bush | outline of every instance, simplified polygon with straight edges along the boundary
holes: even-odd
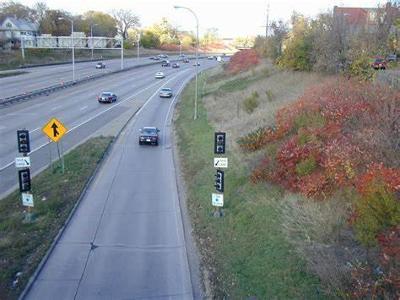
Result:
[[[296,174],[301,177],[310,174],[316,169],[317,165],[315,158],[311,156],[312,157],[309,157],[300,161],[296,166]]]
[[[271,90],[269,89],[265,91],[265,93],[269,102],[272,102],[274,100],[274,96]]]
[[[249,50],[243,50],[236,53],[230,59],[226,69],[230,74],[236,74],[240,72],[246,71],[260,63],[260,60],[258,55],[256,51],[252,49],[247,49]]]
[[[359,79],[367,81],[373,80],[375,77],[376,71],[371,67],[370,60],[369,56],[365,53],[358,55],[354,61],[350,64],[349,71],[349,75],[352,76],[356,77]]]
[[[355,210],[353,218],[353,222],[357,237],[365,246],[373,246],[377,243],[376,238],[379,233],[393,226],[400,224],[400,199],[396,196],[396,192],[400,190],[400,171],[387,168],[381,165],[373,164],[364,175],[359,178],[357,186],[360,194],[360,199],[355,204]]]
[[[250,114],[259,106],[259,102],[258,97],[259,99],[259,94],[255,91],[251,94],[252,95],[248,97],[243,101],[245,111]]]

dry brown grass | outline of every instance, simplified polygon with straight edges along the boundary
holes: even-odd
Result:
[[[364,248],[357,244],[351,231],[346,225],[349,215],[350,204],[343,195],[339,195],[327,201],[320,202],[302,198],[298,195],[291,194],[287,194],[281,201],[278,209],[282,219],[282,223],[283,231],[299,255],[305,259],[310,270],[320,278],[328,294],[343,297],[343,291],[348,290],[351,277],[351,266],[362,260],[365,260],[367,254]]]
[[[228,141],[230,149],[236,153],[240,153],[236,140],[240,137],[260,127],[273,124],[275,112],[284,105],[297,99],[304,91],[309,86],[321,80],[321,75],[314,73],[283,71],[279,70],[274,66],[268,62],[264,62],[256,68],[250,71],[210,83],[205,83],[202,88],[204,93],[210,90],[215,90],[217,91],[204,97],[203,101],[207,110],[209,119],[218,130],[226,131],[229,137]],[[247,76],[255,76],[265,74],[265,77],[250,84],[246,89],[229,93],[222,93],[218,92],[218,88],[230,80],[237,78],[244,78]],[[243,101],[254,92],[259,93],[259,106],[250,114],[246,112],[243,106]],[[215,69],[211,75],[218,76],[222,69]]]

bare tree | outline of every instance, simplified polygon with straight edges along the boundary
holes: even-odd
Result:
[[[112,12],[113,16],[116,21],[117,29],[119,34],[125,39],[128,37],[128,29],[133,28],[134,28],[139,25],[140,25],[139,17],[133,13],[134,12],[130,10],[120,9],[119,10],[115,10]]]
[[[46,12],[50,9],[49,8],[45,2],[37,2],[34,6],[33,8],[35,12],[35,17],[37,23],[38,21],[39,25],[45,17],[46,16]]]

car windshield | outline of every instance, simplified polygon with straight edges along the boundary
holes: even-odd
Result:
[[[376,59],[375,62],[379,62],[377,63],[383,62],[383,59]]]
[[[108,92],[104,92],[103,94],[102,92],[102,96],[111,96],[112,94]]]
[[[150,134],[155,134],[157,133],[157,129],[155,128],[143,128],[142,133],[145,134],[152,135]]]
[[[164,92],[169,92],[172,90],[169,88],[162,88],[161,91]]]

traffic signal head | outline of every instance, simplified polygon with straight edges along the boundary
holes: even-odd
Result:
[[[217,154],[223,154],[225,153],[226,137],[226,133],[224,132],[215,132],[214,147],[214,153]]]
[[[17,134],[18,150],[19,153],[28,153],[30,152],[30,148],[29,131],[27,130],[17,130]]]
[[[18,170],[19,182],[20,193],[21,192],[26,192],[31,190],[31,185],[30,170],[28,169]]]
[[[224,192],[224,172],[219,170],[217,170],[217,173],[215,175],[215,187],[218,192]]]

